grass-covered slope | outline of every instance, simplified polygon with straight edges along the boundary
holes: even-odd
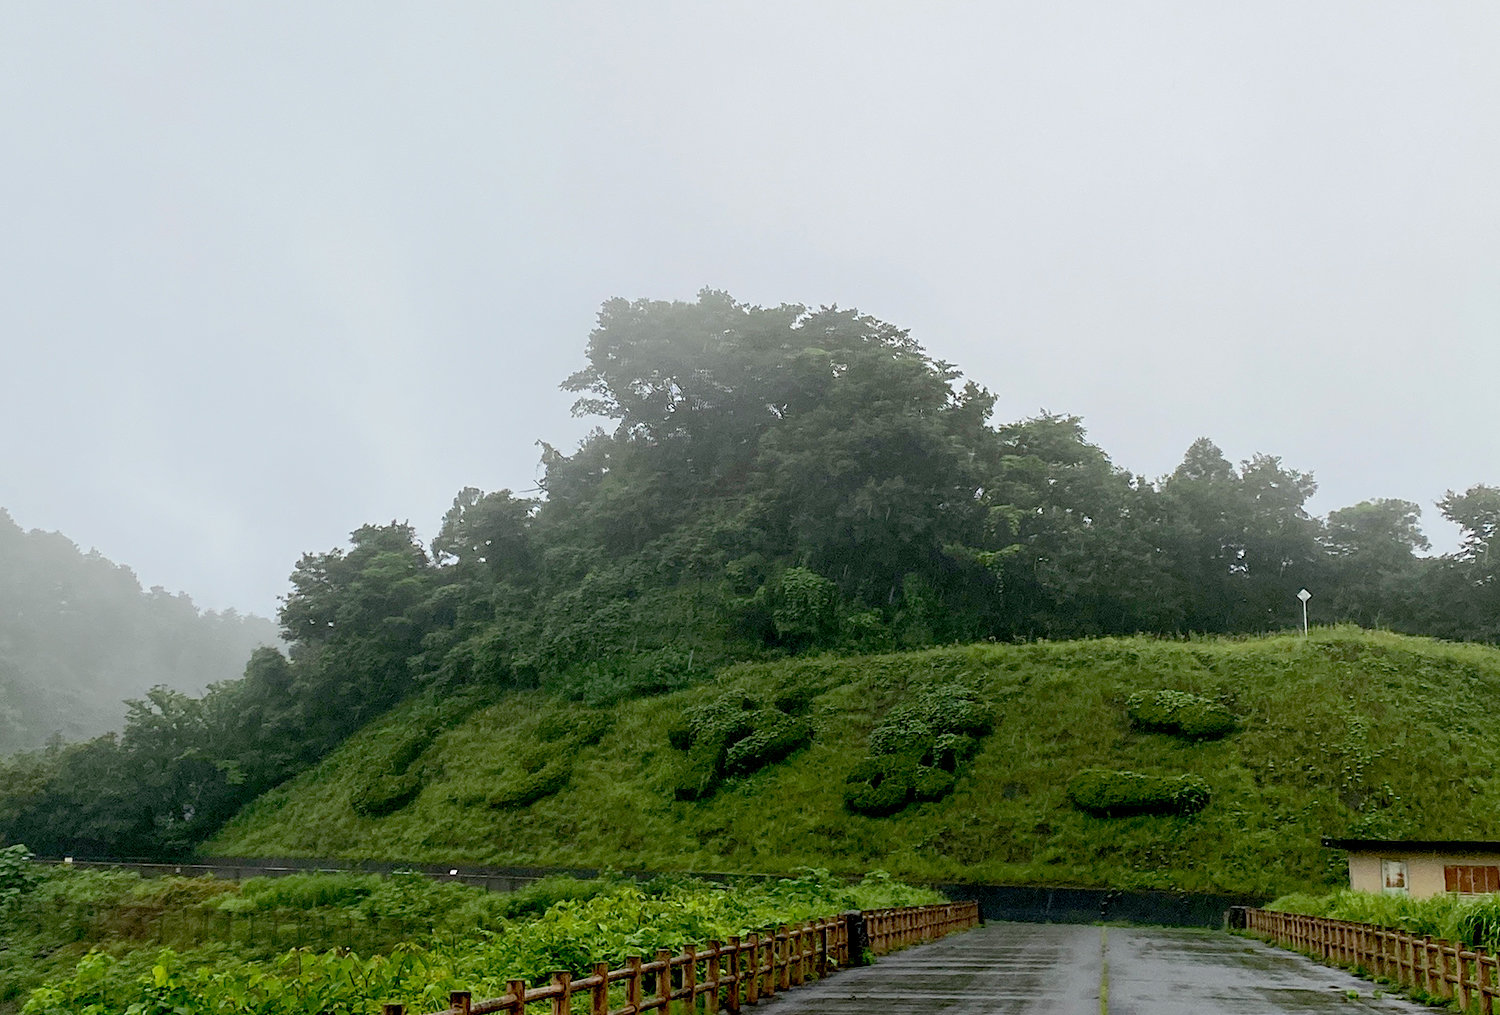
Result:
[[[775,872],[809,864],[856,872],[878,866],[911,878],[1275,893],[1341,881],[1343,860],[1318,845],[1324,834],[1438,838],[1500,837],[1500,651],[1341,628],[1250,640],[1159,641],[1143,638],[1018,645],[979,645],[867,657],[813,659],[734,667],[710,684],[597,712],[527,693],[469,713],[418,752],[400,747],[420,704],[405,705],[357,735],[320,766],[251,804],[203,852],[220,855],[300,855],[421,861]],[[871,758],[870,733],[889,715],[908,725],[937,688],[966,687],[994,725],[958,757],[956,781],[941,799],[915,802],[885,817],[854,814],[845,805],[846,776]],[[688,753],[672,745],[672,729],[694,708],[730,697],[801,701],[815,733],[808,744],[748,775],[730,776],[704,798],[679,799]],[[1095,817],[1069,801],[1069,779],[1087,769],[1201,778],[1212,797],[1197,813]],[[1239,722],[1219,739],[1197,739],[1133,726],[1126,709],[1132,694],[1165,689],[1227,705]],[[408,802],[381,816],[360,816],[350,802],[380,777],[416,780]]]

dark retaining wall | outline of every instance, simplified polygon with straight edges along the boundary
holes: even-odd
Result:
[[[1262,897],[1198,894],[1161,891],[1130,891],[1095,889],[950,884],[941,884],[936,887],[954,900],[977,900],[984,919],[1045,923],[1081,923],[1114,922],[1220,929],[1225,926],[1226,914],[1234,906],[1257,906],[1265,901]]]

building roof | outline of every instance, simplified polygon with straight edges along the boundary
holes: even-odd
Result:
[[[1456,853],[1500,853],[1500,841],[1462,840],[1391,840],[1352,838],[1325,838],[1321,840],[1324,847],[1352,851],[1390,851]]]

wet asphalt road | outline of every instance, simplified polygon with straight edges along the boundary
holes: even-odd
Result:
[[[776,1015],[863,1015],[878,1012],[948,1013],[952,1015],[1127,1015],[1278,1015],[1282,1013],[1428,1013],[1435,1010],[1391,997],[1376,998],[1374,985],[1280,949],[1225,934],[1186,930],[997,923],[880,959],[874,966],[842,971],[825,982],[779,994],[760,1009]],[[1101,1006],[1101,986],[1107,985],[1107,1009]]]

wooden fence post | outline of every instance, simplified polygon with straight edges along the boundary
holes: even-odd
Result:
[[[553,973],[551,979],[552,985],[560,989],[560,993],[554,996],[551,1001],[552,1015],[571,1015],[571,970],[560,970]]]
[[[721,955],[722,951],[722,944],[717,940],[712,940],[707,944],[710,950],[705,971],[707,984],[711,985],[706,998],[706,1015],[715,1015],[719,1012],[722,971]]]
[[[1450,989],[1448,957],[1444,942],[1440,940],[1436,945],[1436,953],[1437,997],[1453,997]]]
[[[1468,1012],[1470,998],[1469,994],[1468,961],[1462,944],[1455,943],[1453,948],[1455,961],[1456,975],[1454,986],[1454,997],[1457,1002],[1461,1012]]]
[[[472,1000],[472,994],[468,991],[450,991],[449,1007],[460,1015],[470,1015]]]
[[[513,979],[507,981],[507,993],[512,996],[512,1001],[506,1008],[511,1015],[519,1015],[525,1011],[525,997],[527,989],[526,981]]]
[[[760,955],[761,951],[758,933],[752,933],[747,936],[746,945],[748,960],[748,967],[746,971],[746,986],[745,1003],[752,1006],[758,1003],[760,995],[761,978],[760,965]]]
[[[594,964],[592,974],[597,981],[591,990],[591,1015],[608,1015],[609,969],[608,962],[599,962]]]
[[[642,969],[643,961],[641,955],[632,955],[627,958],[627,968],[628,972],[626,983],[627,1004],[633,1011],[639,1011],[643,1000]]]
[[[726,1009],[732,1015],[737,1015],[740,1010],[741,987],[742,979],[740,972],[740,965],[742,953],[741,939],[737,936],[731,936],[729,940],[729,988],[726,998]]]
[[[670,1015],[670,1009],[672,990],[671,960],[672,956],[670,950],[661,949],[656,952],[656,962],[663,967],[658,974],[657,987],[657,993],[660,1004],[659,1011],[666,1015]]]
[[[1490,958],[1482,947],[1475,947],[1476,978],[1480,1001],[1480,1012],[1484,1015],[1492,1015],[1496,994],[1492,989],[1495,984],[1490,975]]]

